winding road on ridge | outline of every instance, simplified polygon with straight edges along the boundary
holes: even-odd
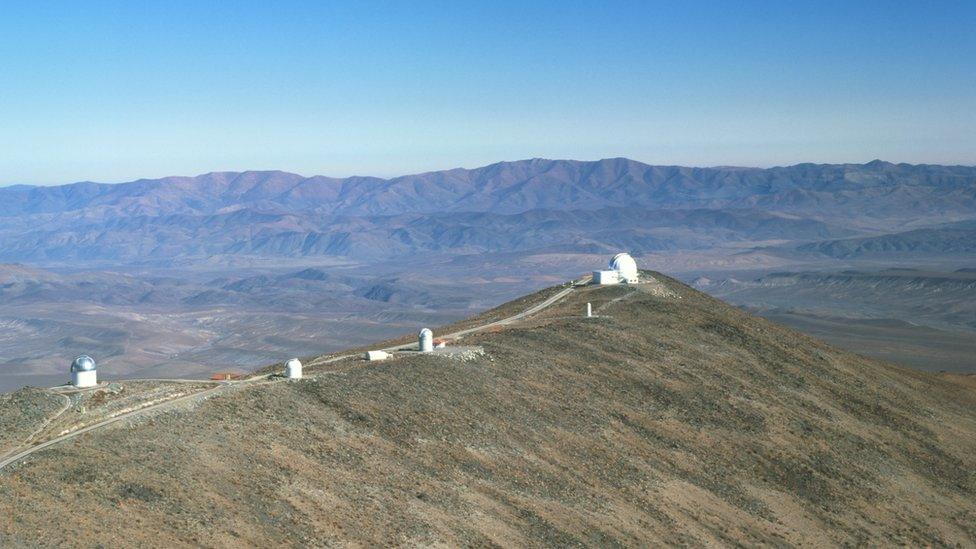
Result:
[[[215,386],[207,389],[154,404],[117,415],[24,449],[23,445],[15,449],[0,459],[0,469],[28,457],[34,453],[59,443],[89,432],[111,425],[118,422],[161,411],[189,401],[201,400],[220,393],[234,387],[253,386],[276,382],[266,380],[269,374],[260,374],[243,380],[222,382]],[[580,285],[588,282],[589,276],[571,282],[570,286],[566,287],[542,302],[532,306],[519,313],[509,317],[444,335],[442,337],[452,339],[492,328],[510,325],[545,309],[560,301]],[[318,365],[332,363],[361,355],[361,353],[349,353],[311,362],[308,365]],[[380,349],[384,351],[402,351],[415,347],[416,343],[412,342]],[[25,444],[42,431],[47,425],[68,408],[66,405],[58,414],[46,420],[44,424],[26,440]]]

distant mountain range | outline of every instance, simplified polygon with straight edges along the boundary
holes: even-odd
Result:
[[[472,170],[458,169],[385,179],[308,177],[277,171],[212,173],[194,177],[172,177],[118,184],[78,183],[54,187],[13,186],[0,189],[0,261],[56,262],[89,258],[121,262],[230,255],[269,257],[339,256],[365,260],[394,257],[418,251],[465,253],[523,250],[635,250],[699,249],[734,242],[777,240],[820,246],[819,241],[842,241],[846,237],[873,237],[889,232],[976,218],[976,167],[893,164],[877,161],[862,165],[800,165],[770,169],[651,166],[623,158],[591,162],[535,159],[500,163]]]

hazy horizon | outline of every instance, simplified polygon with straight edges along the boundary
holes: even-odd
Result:
[[[277,172],[293,174],[308,178],[315,177],[325,177],[339,179],[358,177],[373,177],[385,179],[392,179],[460,169],[465,170],[475,170],[496,164],[524,162],[533,160],[583,162],[596,162],[617,159],[625,159],[652,166],[672,166],[699,169],[757,169],[761,170],[791,167],[804,164],[821,165],[863,165],[876,161],[880,161],[895,165],[904,164],[915,166],[927,165],[953,167],[951,166],[976,167],[976,163],[970,164],[942,164],[930,162],[903,162],[877,158],[869,160],[846,162],[821,162],[803,161],[790,164],[784,164],[760,166],[756,165],[737,165],[731,164],[717,165],[662,163],[653,163],[630,157],[618,156],[592,159],[527,157],[511,160],[500,160],[477,165],[442,167],[413,172],[388,174],[362,173],[337,174],[333,173],[304,173],[289,169],[273,168],[216,169],[195,173],[172,173],[161,175],[142,176],[123,180],[95,180],[89,179],[43,183],[20,182],[0,184],[0,188],[16,186],[39,186],[43,187],[73,185],[79,183],[114,184],[122,184],[140,180],[154,180],[175,177],[183,177],[192,178],[214,173],[248,173]]]

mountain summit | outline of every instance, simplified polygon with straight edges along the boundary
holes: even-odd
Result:
[[[44,449],[0,470],[0,545],[22,545],[42,540],[52,545],[375,545],[651,545],[670,544],[829,545],[852,544],[968,545],[976,538],[976,391],[969,378],[920,373],[856,356],[745,313],[656,273],[650,283],[633,286],[550,288],[435,333],[441,334],[506,318],[549,300],[559,300],[537,313],[450,342],[476,351],[449,356],[406,353],[384,362],[320,358],[306,361],[304,381],[264,379],[228,386],[160,412],[133,417]],[[72,400],[67,411],[48,420],[62,404],[37,392],[19,391],[0,403],[0,413],[25,433],[40,432],[35,442],[139,406],[138,401],[214,389],[146,381],[118,383]],[[596,317],[584,318],[585,303],[591,303]],[[84,510],[61,518],[65,509]]]

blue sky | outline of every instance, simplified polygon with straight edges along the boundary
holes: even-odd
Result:
[[[592,159],[621,156],[661,164],[770,166],[804,162],[862,162],[876,158],[917,163],[976,163],[976,2],[609,2],[415,2],[4,2],[0,22],[0,184],[114,181],[221,170],[278,169],[306,174],[386,176],[534,157]]]

